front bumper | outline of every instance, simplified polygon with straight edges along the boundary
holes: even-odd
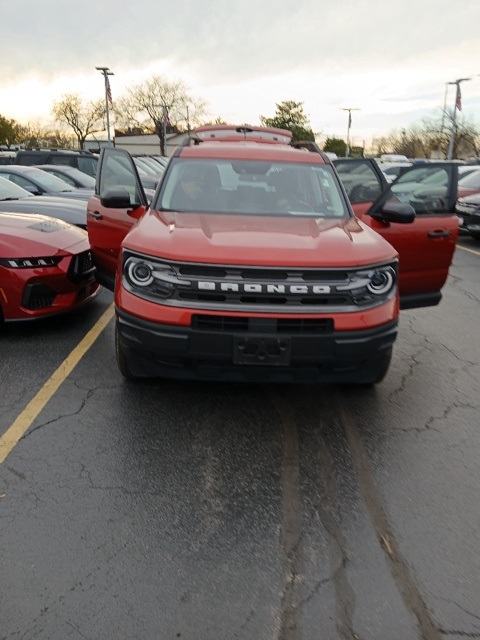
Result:
[[[461,219],[460,230],[467,231],[467,232],[480,234],[480,210],[457,206],[456,212],[459,218]]]
[[[390,352],[397,335],[397,320],[392,321],[377,327],[353,331],[338,331],[290,333],[277,333],[273,326],[266,332],[261,326],[253,322],[248,331],[197,329],[186,326],[168,325],[144,320],[123,311],[117,307],[117,327],[120,346],[126,357],[130,371],[135,377],[162,377],[182,379],[276,382],[322,382],[326,383],[355,382],[370,382]]]

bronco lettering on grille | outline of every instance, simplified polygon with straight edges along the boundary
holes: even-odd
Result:
[[[210,291],[217,291],[241,293],[284,294],[312,294],[316,295],[329,294],[332,288],[328,285],[303,285],[267,284],[245,283],[222,282],[220,283],[204,281],[198,281],[197,285],[199,290]]]

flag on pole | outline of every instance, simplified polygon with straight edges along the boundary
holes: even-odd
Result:
[[[461,97],[461,93],[460,84],[457,84],[456,102],[455,107],[460,111],[462,110]]]
[[[348,128],[352,127],[351,126],[352,120],[351,114],[351,111],[349,111],[348,124]]]
[[[112,97],[110,85],[108,77],[108,75],[106,75],[106,91],[108,100],[111,106],[113,104],[112,101]]]

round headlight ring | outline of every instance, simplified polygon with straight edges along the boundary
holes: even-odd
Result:
[[[376,295],[384,295],[389,292],[392,288],[394,284],[394,273],[392,269],[380,269],[382,270],[377,270],[372,273],[370,282],[367,286],[368,290],[372,293]]]
[[[132,259],[127,263],[127,273],[129,281],[135,286],[142,287],[146,287],[152,284],[153,280],[153,268],[148,262]]]

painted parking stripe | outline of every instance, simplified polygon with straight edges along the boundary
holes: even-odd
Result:
[[[112,303],[97,322],[51,376],[12,424],[0,438],[0,464],[3,462],[57,390],[96,340],[112,318],[114,314],[114,304]]]
[[[476,255],[480,255],[480,251],[478,250],[473,249],[465,247],[466,246],[457,245],[457,249],[462,249],[460,250],[466,251],[472,253]]]

